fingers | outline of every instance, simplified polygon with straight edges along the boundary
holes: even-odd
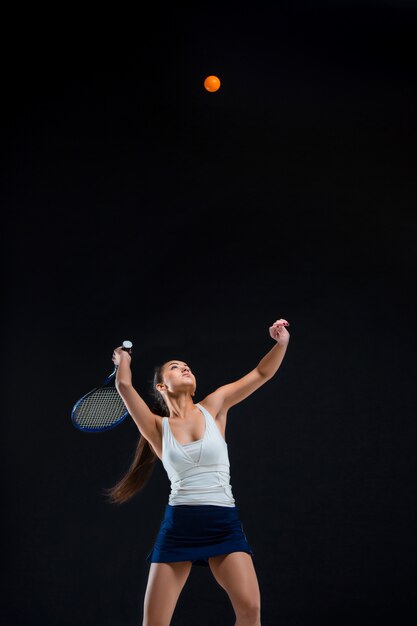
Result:
[[[122,351],[122,347],[120,346],[113,350],[112,357],[112,361],[115,362],[120,360],[120,355]]]
[[[114,363],[119,364],[120,360],[127,354],[131,359],[131,350],[126,349],[122,346],[118,346],[120,347],[115,348],[112,354],[112,360]]]
[[[275,321],[272,327],[283,326],[288,326],[290,325],[288,321],[282,318],[280,319]]]
[[[278,342],[284,342],[288,341],[289,334],[286,329],[289,325],[289,322],[283,318],[277,320],[270,326],[269,331],[271,337]]]

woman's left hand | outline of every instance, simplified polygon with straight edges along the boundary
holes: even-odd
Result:
[[[282,318],[276,321],[269,329],[270,336],[280,345],[287,345],[289,341],[290,336],[288,332],[286,327],[289,327],[289,322]]]

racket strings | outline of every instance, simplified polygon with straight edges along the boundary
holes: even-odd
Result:
[[[127,414],[127,410],[120,396],[114,387],[107,387],[98,389],[90,395],[80,400],[74,411],[73,418],[79,428],[87,430],[100,430],[114,425],[123,418]]]

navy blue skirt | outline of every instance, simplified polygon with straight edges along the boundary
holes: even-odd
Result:
[[[249,545],[241,523],[239,519],[239,512],[237,507],[227,507],[211,505],[166,505],[165,514],[152,550],[145,560],[150,563],[157,562],[169,562],[190,561],[196,565],[208,566],[208,561],[210,557],[227,554],[232,552],[243,551],[253,556],[253,551]]]

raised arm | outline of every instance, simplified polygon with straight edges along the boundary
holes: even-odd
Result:
[[[214,416],[224,415],[229,408],[245,399],[274,376],[278,370],[283,360],[288,344],[290,337],[286,327],[290,324],[284,319],[278,319],[269,329],[269,334],[276,342],[272,349],[263,357],[255,368],[241,378],[233,382],[220,387],[206,397],[202,403]]]
[[[113,361],[117,368],[115,383],[116,388],[124,403],[129,413],[135,422],[140,432],[152,445],[157,453],[161,447],[161,418],[152,412],[133,386],[132,384],[131,357],[129,353],[120,348],[116,348],[113,353]]]

